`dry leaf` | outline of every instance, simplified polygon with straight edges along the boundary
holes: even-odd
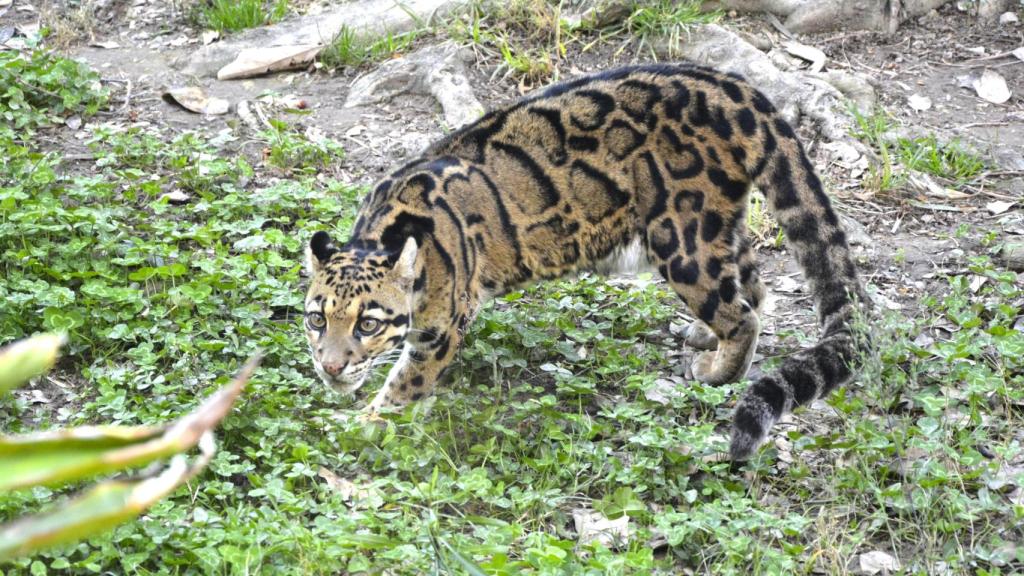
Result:
[[[36,21],[36,22],[17,24],[15,28],[16,33],[26,38],[36,38],[40,36],[41,26],[40,22]]]
[[[1016,204],[1014,202],[1002,201],[994,201],[985,205],[987,210],[994,215],[1002,214],[1006,212]]]
[[[980,97],[985,100],[992,103],[999,104],[1003,103],[1010,99],[1011,93],[1003,76],[991,69],[985,69],[981,76],[973,81],[972,86]]]
[[[884,574],[890,574],[900,569],[900,562],[894,557],[886,552],[878,551],[873,551],[859,555],[859,569],[858,573],[867,575]]]
[[[226,100],[214,97],[208,97],[200,87],[189,87],[173,88],[166,91],[163,96],[165,100],[176,103],[188,110],[197,113],[209,115],[216,115],[228,113],[231,104]]]
[[[30,397],[29,402],[35,404],[50,404],[50,399],[46,397],[42,390],[34,389],[30,391]]]
[[[180,205],[188,203],[192,198],[186,193],[180,190],[174,190],[160,196],[160,199],[166,199],[169,204],[176,205]]]
[[[784,437],[780,436],[774,439],[774,443],[777,450],[777,457],[779,461],[790,465],[793,461],[792,450],[792,443]]]
[[[909,106],[916,111],[925,111],[932,108],[932,102],[929,97],[920,95],[915,93],[910,96],[908,100]]]
[[[908,183],[915,189],[929,196],[951,200],[962,199],[970,197],[970,195],[962,192],[941,186],[927,173],[913,171],[908,178]]]
[[[356,500],[360,500],[364,498],[368,495],[368,491],[359,487],[351,481],[338,476],[328,469],[321,466],[318,471],[318,475],[325,480],[328,486],[339,494],[345,501],[350,503]]]
[[[609,549],[616,543],[624,543],[628,541],[628,530],[629,518],[626,514],[615,520],[610,520],[600,513],[592,510],[576,509],[572,513],[579,544],[584,545],[596,542]]]
[[[794,293],[803,292],[803,284],[790,276],[780,276],[776,278],[775,285],[778,292]]]
[[[817,48],[793,41],[787,41],[783,43],[783,48],[791,55],[811,63],[811,72],[819,72],[824,68],[827,58],[824,52]]]
[[[245,49],[240,52],[234,61],[219,70],[217,76],[218,80],[238,79],[258,76],[273,72],[308,66],[312,62],[323,47],[319,45],[297,45],[266,48]]]
[[[1024,485],[1024,465],[1015,465],[1005,462],[1000,464],[999,468],[995,474],[990,478],[986,482],[987,487],[991,490],[1003,493],[1011,493],[1017,488]]]
[[[969,288],[972,294],[977,294],[983,285],[988,281],[987,277],[975,275],[972,278],[969,284]]]
[[[682,379],[678,377],[671,377],[669,378],[662,378],[656,379],[653,385],[644,392],[645,398],[653,402],[664,405],[669,405],[671,398],[678,396],[677,386],[683,383]]]

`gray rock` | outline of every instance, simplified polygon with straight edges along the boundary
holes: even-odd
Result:
[[[329,44],[344,26],[358,33],[374,34],[403,32],[428,22],[436,16],[443,15],[464,4],[466,0],[407,0],[400,3],[389,0],[358,0],[353,2],[335,6],[318,14],[312,14],[285,21],[275,25],[247,30],[227,40],[201,47],[193,54],[175,63],[184,73],[197,76],[215,76],[218,70],[232,61],[244,48],[264,48],[281,46]]]
[[[373,71],[358,78],[353,82],[344,106],[349,107],[367,106],[387,101],[404,93],[418,93],[431,95],[441,104],[446,122],[450,128],[456,128],[476,120],[483,114],[484,108],[475,97],[465,74],[464,62],[468,55],[453,43],[443,43],[416,51],[403,58],[387,61]]]
[[[1000,254],[1006,265],[1011,270],[1017,272],[1024,272],[1024,242],[1009,242],[1004,245]]]
[[[632,12],[634,4],[626,0],[586,0],[582,2],[573,3],[563,12],[562,20],[571,25],[580,25],[585,24],[592,28],[598,29],[610,26],[628,18]]]
[[[996,164],[1001,170],[1010,171],[1024,171],[1024,156],[1019,149],[1012,147],[1002,147],[1000,148],[994,148],[991,152],[992,157]]]
[[[875,245],[865,226],[853,218],[844,214],[840,213],[839,218],[847,237],[848,243],[852,245],[858,245],[866,248]]]
[[[705,0],[701,7],[706,10],[717,9],[734,9],[745,12],[768,12],[785,19],[784,26],[789,32],[803,34],[833,30],[872,30],[891,33],[895,32],[902,21],[919,17],[944,4],[949,0],[903,0],[899,3],[888,0]]]
[[[788,72],[779,70],[768,56],[736,34],[718,25],[696,25],[688,32],[687,41],[679,46],[677,55],[695,62],[729,72],[739,73],[767,95],[780,108],[782,115],[795,124],[802,114],[814,122],[823,136],[832,141],[847,141],[854,121],[847,110],[844,94],[823,77],[798,71]],[[849,81],[850,77],[844,77],[843,81]]]
[[[1009,9],[1009,4],[1008,0],[978,0],[977,7],[977,14],[979,19],[985,21],[994,20]]]

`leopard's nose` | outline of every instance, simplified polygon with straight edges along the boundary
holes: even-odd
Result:
[[[345,364],[342,362],[322,362],[321,365],[325,372],[332,376],[336,376],[340,374],[344,368]]]

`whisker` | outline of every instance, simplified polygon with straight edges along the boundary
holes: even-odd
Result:
[[[402,353],[394,354],[389,353],[378,357],[374,359],[371,365],[371,368],[379,367],[379,366],[397,361],[400,357]]]

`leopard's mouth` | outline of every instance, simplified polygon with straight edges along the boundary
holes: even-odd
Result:
[[[319,362],[315,362],[314,365],[316,371],[321,380],[332,389],[342,394],[350,395],[355,393],[365,382],[369,374],[369,370],[364,366],[347,368],[343,373],[337,376],[332,376],[323,370]]]

